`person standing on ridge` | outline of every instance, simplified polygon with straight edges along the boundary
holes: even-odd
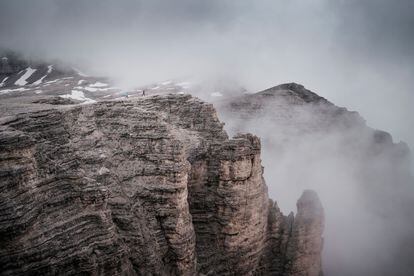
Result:
[[[142,92],[142,96],[145,96],[145,89],[143,89]]]

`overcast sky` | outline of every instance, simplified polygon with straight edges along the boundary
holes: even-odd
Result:
[[[371,126],[391,132],[397,141],[405,140],[414,148],[414,1],[410,0],[189,0],[126,0],[122,1],[102,0],[0,0],[0,46],[19,50],[28,55],[60,59],[77,65],[91,72],[111,76],[124,85],[138,85],[171,78],[220,78],[238,82],[253,92],[284,82],[297,82],[327,98],[336,104],[360,112]]]

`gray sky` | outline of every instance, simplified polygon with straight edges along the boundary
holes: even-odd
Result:
[[[77,65],[93,73],[109,75],[125,86],[138,85],[171,78],[182,78],[193,77],[210,79],[219,78],[238,82],[252,91],[263,89],[280,83],[293,81],[300,83],[337,104],[359,112],[367,119],[369,125],[391,132],[396,140],[405,140],[414,148],[414,90],[414,0],[241,0],[237,1],[223,0],[153,0],[149,1],[137,0],[112,1],[108,0],[0,0],[0,47],[6,47],[22,51],[28,55],[60,59]]]

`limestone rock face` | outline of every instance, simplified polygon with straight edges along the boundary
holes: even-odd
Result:
[[[0,275],[242,275],[319,275],[321,271],[322,236],[324,221],[323,209],[315,193],[307,190],[298,202],[298,215],[284,216],[268,196],[260,159],[261,144],[258,137],[248,134],[241,134],[229,139],[212,106],[188,95],[150,97],[132,101],[110,101],[87,105],[58,105],[1,118],[0,127]]]
[[[322,249],[323,243],[321,236],[323,229],[324,222],[323,219],[323,210],[320,202],[315,192],[310,190],[306,190],[298,201],[297,206],[298,212],[294,220],[292,227],[292,231],[291,242],[288,243],[287,251],[288,269],[290,275],[318,275],[321,271],[321,259],[320,254]]]

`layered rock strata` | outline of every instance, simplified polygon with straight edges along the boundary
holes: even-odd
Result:
[[[324,222],[324,214],[319,200],[314,192],[306,190],[298,202],[298,215],[284,216],[268,196],[261,163],[259,138],[249,134],[241,134],[229,140],[212,106],[188,95],[150,97],[133,101],[110,101],[87,105],[44,106],[39,110],[1,118],[0,125],[0,275],[254,275],[319,275],[321,271],[322,234]]]

